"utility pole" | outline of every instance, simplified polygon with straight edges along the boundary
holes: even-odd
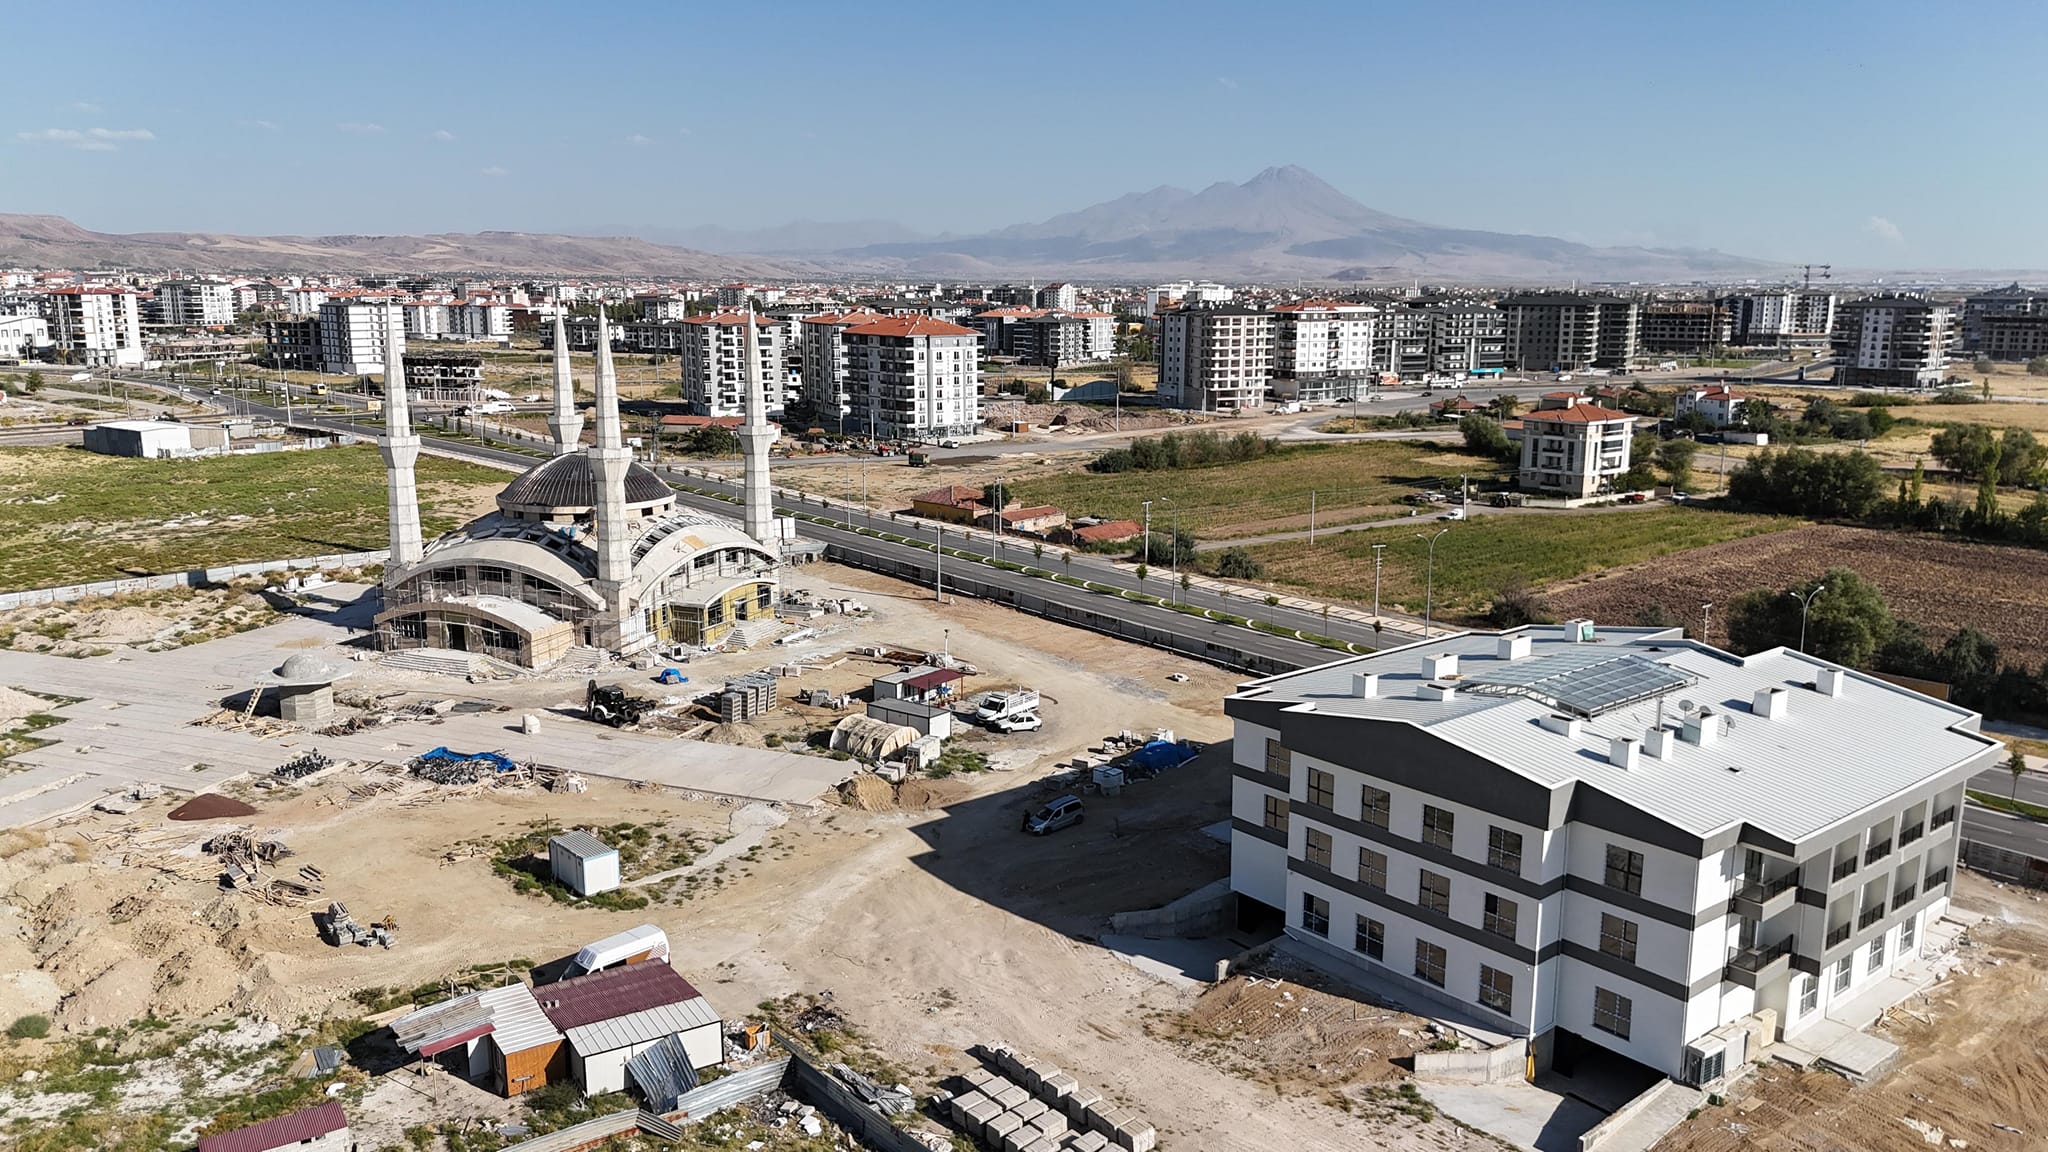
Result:
[[[1171,562],[1169,592],[1169,601],[1172,601],[1172,590],[1178,579],[1177,561],[1178,557],[1178,541],[1177,524],[1178,510],[1176,506],[1172,511],[1171,544]]]
[[[1380,606],[1381,572],[1383,553],[1386,547],[1385,543],[1377,543],[1372,545],[1374,556],[1375,579],[1374,586],[1373,616],[1376,626],[1381,617]]]
[[[1146,500],[1142,502],[1144,514],[1143,527],[1143,547],[1144,563],[1150,565],[1150,535],[1149,531],[1151,500]]]
[[[937,529],[937,546],[935,552],[937,563],[935,577],[935,602],[943,604],[943,556],[944,552],[943,537],[943,526],[939,525]]]
[[[1700,605],[1703,617],[1702,629],[1700,638],[1703,643],[1707,642],[1710,629],[1712,602],[1707,602]]]
[[[1311,490],[1311,504],[1308,539],[1308,545],[1312,548],[1315,541],[1316,517],[1316,491]]]

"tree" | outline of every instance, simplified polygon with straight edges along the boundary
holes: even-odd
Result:
[[[1184,601],[1191,586],[1192,580],[1191,574],[1187,572],[1183,572],[1180,577],[1180,587]]]
[[[1181,528],[1177,533],[1155,530],[1150,535],[1149,552],[1147,548],[1145,537],[1141,536],[1133,542],[1131,559],[1142,559],[1154,563],[1172,563],[1176,561],[1182,566],[1193,566],[1196,560],[1196,539],[1190,531]]]
[[[1496,593],[1489,607],[1488,620],[1494,627],[1507,628],[1547,622],[1552,618],[1548,606],[1522,576],[1511,577]]]
[[[2006,767],[2012,778],[2011,798],[2016,800],[2017,785],[2027,768],[2024,753],[2016,745],[2011,748],[2006,763]]]
[[[1135,570],[1135,575],[1140,585],[1141,591],[1150,574],[1150,570],[1148,565],[1144,563],[1139,563]]]
[[[1761,399],[1751,399],[1743,401],[1738,410],[1739,421],[1745,426],[1755,429],[1772,424],[1776,421],[1775,408],[1769,401]]]
[[[1672,488],[1676,490],[1685,490],[1691,487],[1691,470],[1699,447],[1694,440],[1680,438],[1661,442],[1656,448],[1656,461],[1665,471]]]
[[[998,511],[1010,505],[1005,483],[999,480],[983,485],[981,502],[985,505]]]
[[[1939,463],[1966,478],[1975,479],[1983,475],[1988,462],[1992,461],[1998,446],[1998,439],[1989,427],[1981,424],[1949,423],[1938,430],[1931,441],[1930,452]]]
[[[1911,507],[1917,509],[1923,501],[1924,473],[1924,464],[1917,456],[1910,478],[1910,485],[1908,494]]]
[[[1820,452],[1802,448],[1773,449],[1750,459],[1728,477],[1728,494],[1735,503],[1777,513],[1856,519],[1865,518],[1884,497],[1884,474],[1874,459],[1862,451]]]
[[[1998,498],[1999,462],[2003,448],[1995,442],[1981,478],[1974,513],[1979,526],[1988,528],[1996,525],[2001,519]]]
[[[1045,547],[1043,541],[1033,541],[1032,550],[1034,560],[1042,563]]]
[[[1726,615],[1730,649],[1744,655],[1779,646],[1793,646],[1799,639],[1803,598],[1811,596],[1810,606],[1805,609],[1807,652],[1851,667],[1870,667],[1876,656],[1893,638],[1898,626],[1880,592],[1851,569],[1837,567],[1789,589],[1751,591],[1734,598]],[[1812,597],[1814,588],[1825,585],[1825,592]]]
[[[1254,580],[1264,575],[1263,564],[1242,547],[1231,547],[1220,553],[1216,562],[1217,576],[1230,579]]]
[[[1626,472],[1614,479],[1613,489],[1620,492],[1645,491],[1655,488],[1657,481],[1656,473],[1647,461],[1635,460]]]
[[[1473,453],[1505,460],[1517,452],[1498,422],[1486,416],[1475,413],[1461,419],[1461,432],[1466,448]]]
[[[1061,554],[1061,560],[1064,571],[1070,574],[1071,570],[1072,553],[1064,550]]]
[[[24,387],[25,392],[29,394],[35,394],[41,391],[45,383],[44,373],[37,369],[29,372],[25,378]]]
[[[2001,483],[2009,485],[2038,485],[2048,471],[2048,445],[2043,445],[2029,430],[2018,427],[2007,427],[2000,436],[1999,477]]]
[[[2048,356],[2041,356],[2027,360],[2026,369],[2030,375],[2041,376],[2048,376]]]
[[[1499,420],[1505,420],[1513,417],[1519,408],[1520,402],[1519,398],[1510,393],[1505,392],[1496,396],[1491,402],[1489,406],[1495,418]]]
[[[1987,376],[1995,372],[1995,362],[1987,358],[1979,357],[1974,361],[1973,366],[1974,371],[1981,376]]]

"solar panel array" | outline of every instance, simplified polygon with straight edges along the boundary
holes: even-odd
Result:
[[[1556,707],[1588,717],[1662,695],[1697,682],[1697,677],[1635,654],[1590,648],[1583,650],[1567,650],[1466,675],[1460,679],[1460,687],[1474,691],[1521,695],[1544,700]]]

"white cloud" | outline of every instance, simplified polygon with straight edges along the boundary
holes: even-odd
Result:
[[[457,136],[451,131],[444,129],[438,129],[430,134],[431,138],[438,141],[449,142],[456,140]]]
[[[636,147],[643,147],[654,142],[651,138],[641,134],[636,133],[630,135],[625,138],[625,142]]]
[[[1873,215],[1867,218],[1864,224],[1864,228],[1889,244],[1897,245],[1904,243],[1902,233],[1898,226],[1887,218]]]
[[[361,135],[368,135],[381,134],[384,130],[383,126],[375,123],[357,122],[343,122],[336,124],[336,128],[345,133]]]
[[[92,114],[102,111],[101,106],[91,102],[80,101],[74,102],[70,105],[72,110],[84,113]]]
[[[488,177],[503,177],[509,175],[508,169],[494,165],[485,167],[479,170],[480,175]]]
[[[249,122],[252,126],[265,131],[275,131],[279,127],[274,122],[263,119],[258,119]]]
[[[155,139],[153,132],[146,129],[118,129],[96,128],[84,130],[50,128],[37,131],[27,131],[16,133],[20,139],[36,142],[51,143],[78,150],[93,151],[115,151],[122,142],[150,141]]]
[[[687,127],[681,127],[677,129],[678,135],[687,137],[694,135],[693,130]]]
[[[1235,90],[1240,87],[1239,82],[1232,78],[1228,77],[1217,77],[1217,83],[1227,89]]]

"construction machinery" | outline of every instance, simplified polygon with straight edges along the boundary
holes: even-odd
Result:
[[[590,720],[616,728],[623,728],[638,722],[658,706],[655,701],[629,693],[623,687],[602,685],[592,679],[588,684],[586,698],[586,715]]]

